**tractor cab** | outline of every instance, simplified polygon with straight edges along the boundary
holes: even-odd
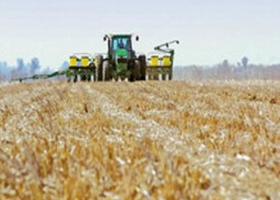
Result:
[[[130,37],[116,37],[116,36],[112,38],[112,50],[124,49],[128,51],[132,49],[131,46],[132,46],[131,43]]]
[[[108,41],[108,58],[114,60],[118,58],[119,57],[129,59],[131,59],[135,57],[135,52],[133,51],[132,44],[132,40],[131,40],[133,36],[132,34],[117,34],[115,35],[111,34],[109,35],[105,35],[104,37],[104,41]],[[138,40],[138,36],[137,35],[136,40]]]
[[[121,77],[122,79],[125,77],[130,77],[132,73],[131,73],[135,67],[136,57],[135,52],[132,47],[132,41],[133,35],[131,34],[110,34],[104,36],[104,41],[108,41],[108,47],[107,58],[104,59],[105,62],[103,64],[103,69],[105,69],[105,75],[106,73],[105,80],[107,80],[116,77]],[[136,40],[138,40],[138,36],[136,36]]]

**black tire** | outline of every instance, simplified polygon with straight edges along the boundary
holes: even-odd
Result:
[[[132,73],[129,78],[129,82],[134,82],[135,80],[134,75]]]
[[[109,63],[110,62],[106,60],[106,61],[103,62],[103,66],[102,69],[103,67],[104,81],[110,81],[112,77],[111,74]]]
[[[97,81],[103,81],[103,57],[102,55],[98,55],[96,56],[97,62],[96,62],[97,64],[96,69]]]
[[[134,82],[135,81],[140,80],[140,64],[139,60],[134,60],[136,61],[132,61],[129,65],[129,69],[131,73],[129,79],[130,82]]]
[[[140,80],[146,80],[146,72],[147,66],[146,61],[146,57],[145,55],[141,55],[139,56],[140,70]]]
[[[140,79],[141,77],[141,65],[139,60],[136,60],[134,64],[134,68],[133,71],[135,80],[142,80]]]
[[[129,66],[130,74],[129,79],[128,77],[129,82],[134,82],[135,80],[135,75],[134,71],[135,73],[134,67],[135,69],[135,65],[133,64]]]
[[[169,78],[168,76],[169,80],[172,80],[173,77],[172,70],[169,74]]]

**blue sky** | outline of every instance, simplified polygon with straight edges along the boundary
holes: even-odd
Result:
[[[181,43],[176,48],[175,65],[211,65],[221,62],[226,59],[235,64],[244,56],[248,57],[250,62],[267,64],[280,63],[280,0],[174,0],[170,1],[156,0],[152,1],[144,0],[120,0],[116,1],[110,0],[105,1],[87,0],[59,0],[0,0],[0,61],[6,61],[11,64],[15,64],[18,57],[28,61],[35,57],[39,57],[42,66],[47,67],[58,68],[69,55],[78,52],[87,52],[92,54],[100,52],[106,52],[106,45],[102,39],[105,33],[134,33],[140,36],[140,41],[134,44],[135,50],[145,53],[152,51],[155,45],[174,39],[179,39]]]

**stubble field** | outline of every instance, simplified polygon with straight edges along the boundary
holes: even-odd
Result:
[[[139,82],[81,83],[47,82],[2,84],[0,87],[0,199],[205,199],[280,199],[280,81],[223,81],[193,82],[178,81],[160,82]]]

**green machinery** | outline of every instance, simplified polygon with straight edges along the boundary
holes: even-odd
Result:
[[[64,75],[66,75],[70,72],[67,70],[63,71],[57,71],[50,74],[38,74],[28,77],[21,77],[12,79],[11,81],[18,81],[20,82],[28,80],[46,79],[52,78]]]
[[[97,76],[97,80],[100,81],[119,80],[119,79],[123,80],[127,79],[130,81],[146,80],[146,59],[145,55],[139,55],[138,57],[132,47],[132,39],[133,35],[128,34],[116,35],[109,34],[104,36],[104,41],[107,41],[108,49],[107,55],[103,57],[101,54],[97,55],[96,58]],[[138,41],[140,37],[136,36],[136,41]]]
[[[29,77],[25,77],[13,79],[15,81],[24,81],[30,79],[34,80],[39,79],[46,79],[64,75],[69,82],[86,81],[96,81],[127,80],[133,82],[133,81],[156,80],[172,80],[172,75],[174,59],[174,49],[169,48],[171,44],[175,43],[178,44],[179,40],[174,40],[170,42],[159,45],[154,48],[155,52],[151,53],[147,56],[143,54],[137,55],[132,46],[132,41],[135,35],[129,34],[109,34],[104,36],[104,41],[106,41],[108,46],[108,50],[106,54],[97,54],[93,56],[89,54],[75,54],[70,56],[68,69],[61,71],[57,71],[53,73],[49,74],[34,75]],[[138,41],[140,37],[136,36],[134,40]]]

